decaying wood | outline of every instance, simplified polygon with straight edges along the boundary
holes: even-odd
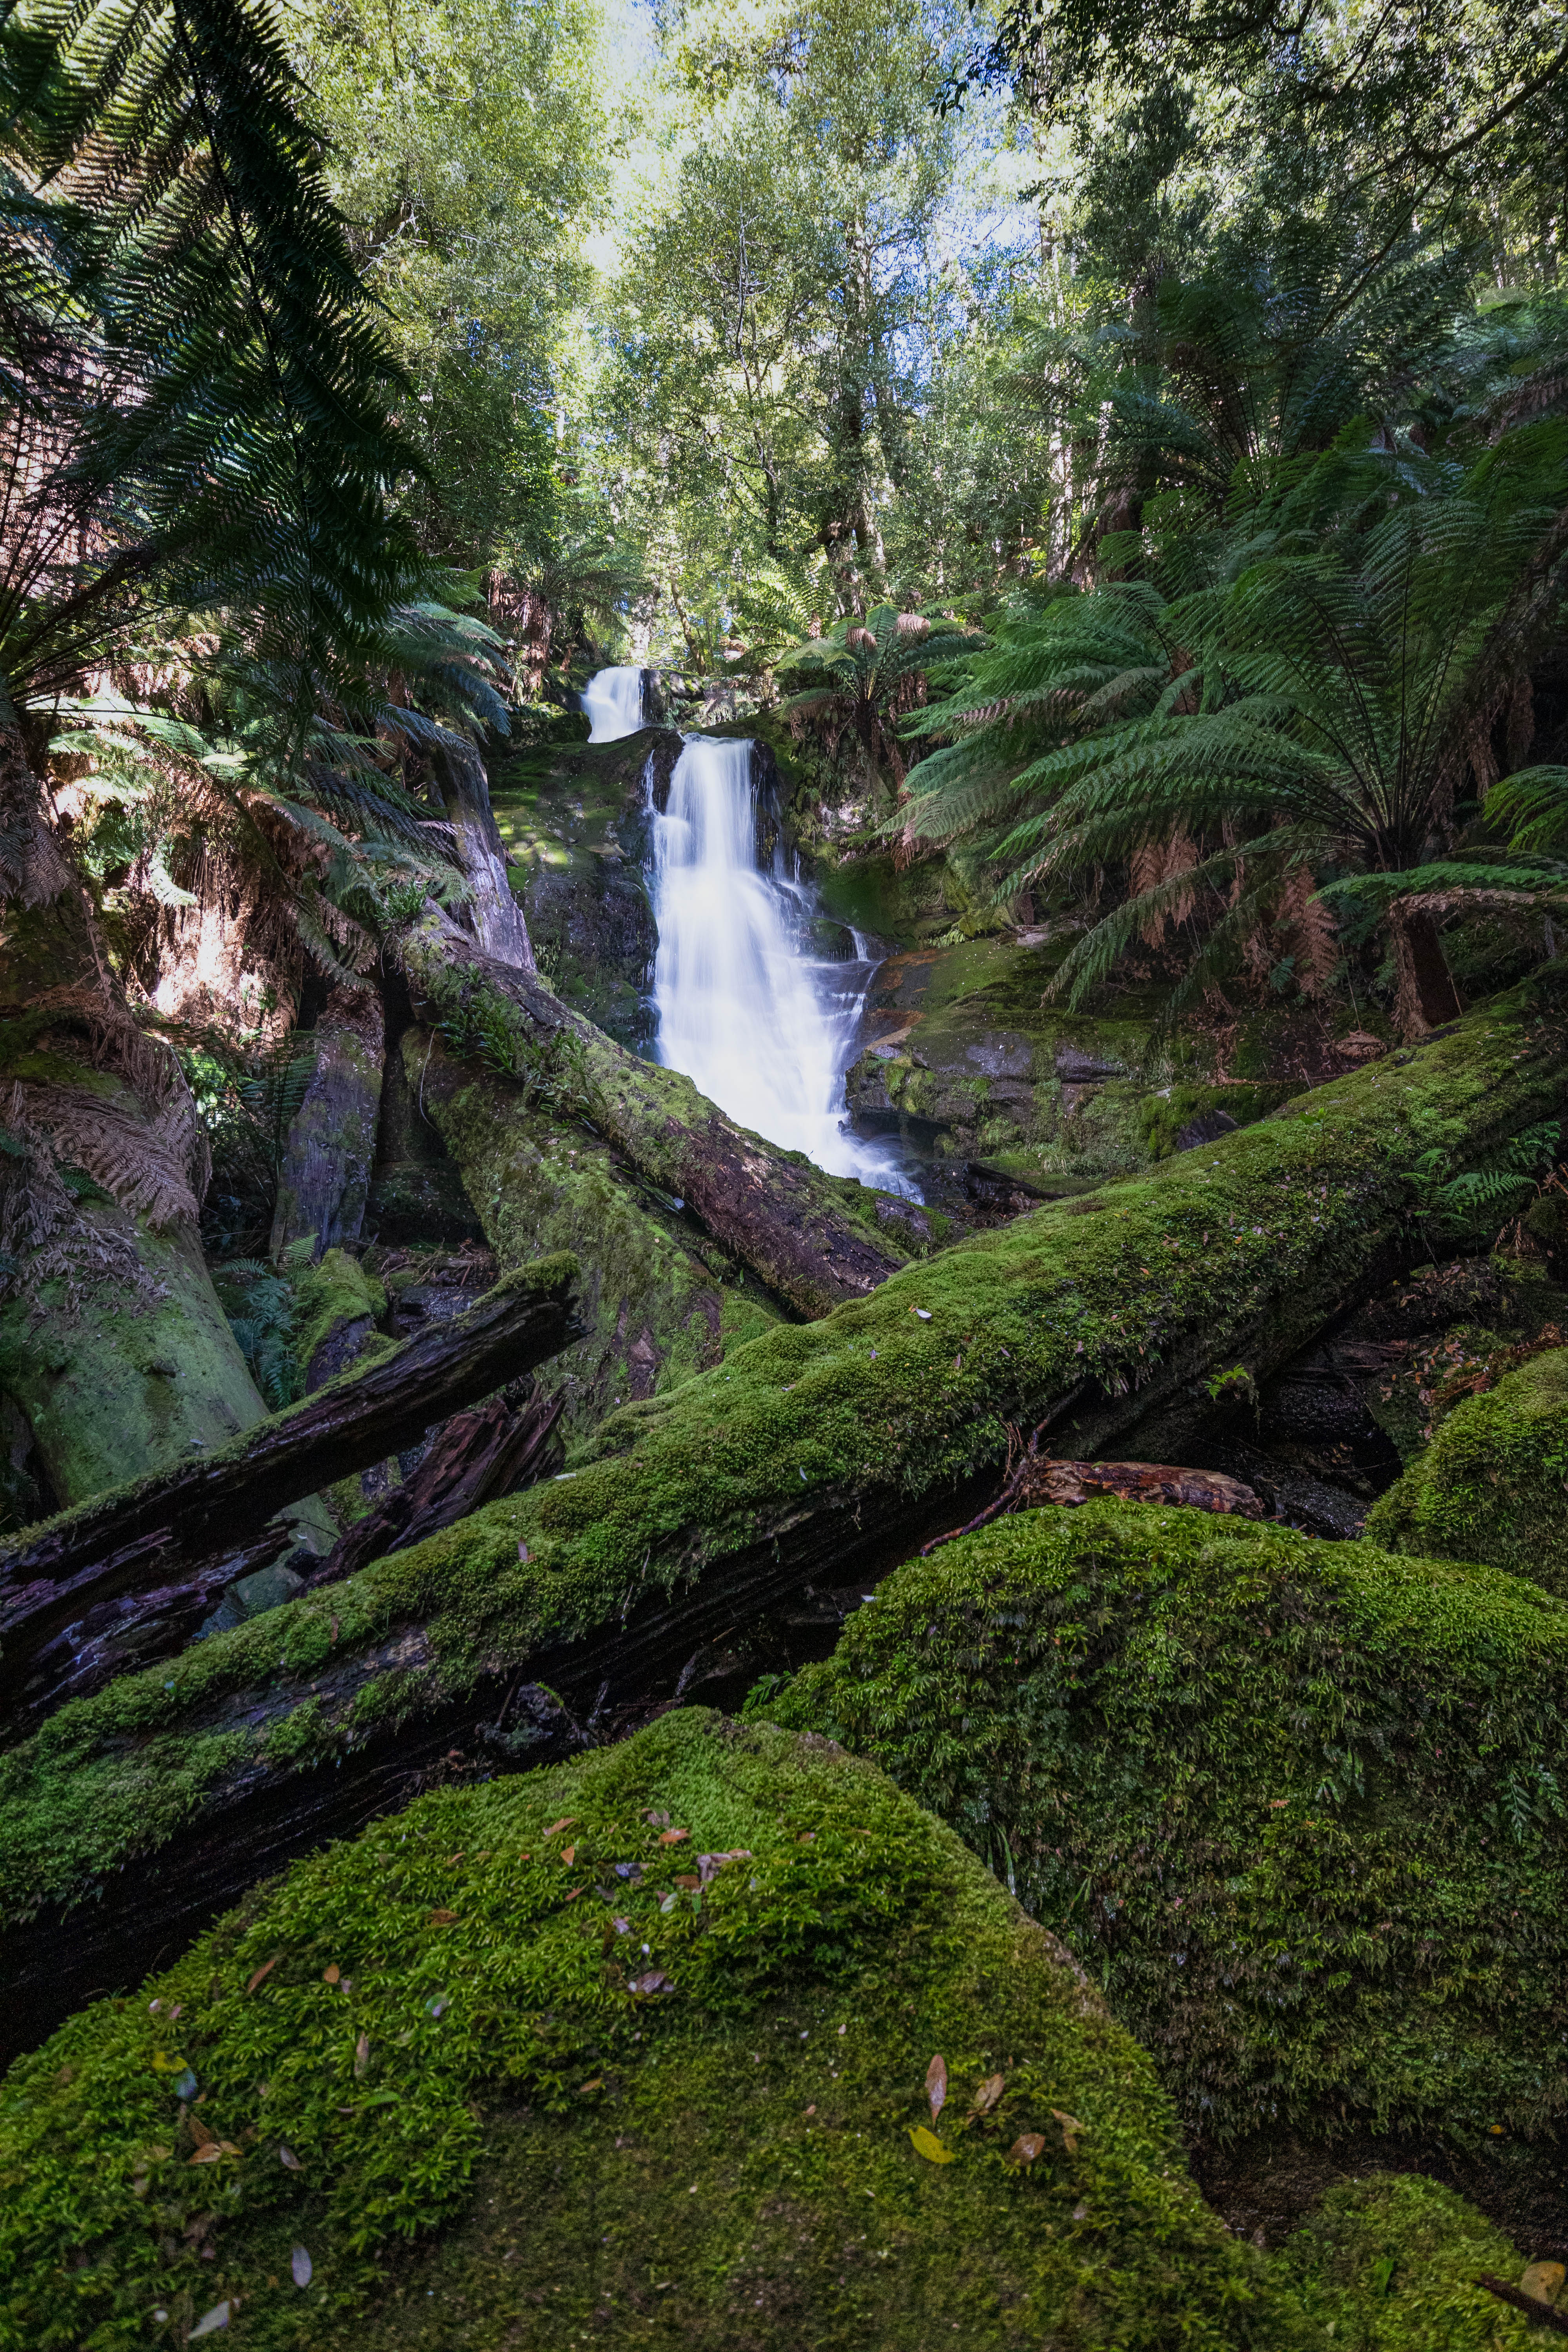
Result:
[[[563,1003],[538,977],[489,957],[433,906],[404,939],[402,955],[421,1016],[451,1033],[466,1017],[510,1033],[519,1048],[521,1075],[542,1058],[576,1095],[595,1127],[650,1181],[684,1202],[714,1237],[799,1312],[815,1318],[847,1298],[863,1296],[907,1262],[906,1253],[847,1212],[831,1180],[799,1155],[785,1153],[732,1123],[684,1076],[631,1055]]]
[[[1167,1504],[1257,1518],[1265,1515],[1258,1496],[1249,1486],[1221,1472],[1142,1462],[1091,1462],[1054,1457],[1039,1453],[1040,1441],[1050,1428],[1060,1423],[1069,1405],[1059,1408],[1032,1433],[1026,1447],[1014,1446],[1007,1474],[997,1495],[971,1520],[924,1545],[922,1557],[1010,1512],[1048,1506],[1077,1507],[1092,1500],[1117,1499],[1150,1504]]]
[[[575,1337],[574,1260],[561,1255],[509,1276],[461,1316],[429,1328],[367,1368],[350,1370],[300,1404],[268,1419],[217,1452],[93,1499],[0,1547],[0,1694],[16,1706],[42,1649],[68,1625],[108,1601],[167,1585],[177,1569],[226,1554],[256,1537],[278,1510],[416,1442],[429,1426],[547,1360]]]
[[[558,1465],[563,1455],[556,1433],[564,1401],[534,1386],[526,1400],[515,1407],[500,1396],[451,1419],[431,1444],[409,1482],[395,1489],[344,1534],[327,1559],[306,1580],[312,1588],[347,1576],[373,1559],[404,1549],[500,1496],[517,1491]]]

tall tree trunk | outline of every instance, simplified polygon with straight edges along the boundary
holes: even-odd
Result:
[[[58,1500],[68,1505],[156,1466],[222,1444],[267,1414],[205,1271],[195,1221],[206,1174],[205,1145],[190,1096],[172,1052],[137,1029],[110,969],[86,898],[41,818],[39,789],[16,725],[0,731],[0,1387],[25,1413]]]
[[[309,1086],[288,1131],[269,1245],[276,1259],[297,1240],[314,1236],[313,1258],[359,1237],[375,1156],[384,1050],[384,1024],[380,997],[373,988],[333,990],[314,1033],[315,1060]]]
[[[536,969],[523,914],[510,892],[504,849],[492,809],[483,761],[477,748],[468,745],[438,748],[436,757],[437,770],[458,865],[472,892],[464,912],[463,921],[486,955],[531,975]]]

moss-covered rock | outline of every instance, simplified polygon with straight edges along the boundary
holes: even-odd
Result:
[[[1513,2285],[1521,2277],[1521,2258],[1512,2243],[1450,2189],[1418,2175],[1377,2174],[1337,2185],[1282,2250],[1278,2265],[1308,2319],[1331,2345],[1364,2352],[1494,2352],[1494,2347],[1545,2344],[1549,2339],[1529,2319],[1478,2285],[1478,2275],[1489,2273]]]
[[[294,1867],[129,2000],[99,2002],[10,2072],[0,2097],[0,2343],[19,2352],[178,2342],[224,2304],[227,2342],[242,2348],[561,2347],[583,2330],[597,2343],[854,2352],[888,2344],[981,2347],[1281,2347],[1302,2338],[1260,2261],[1224,2232],[1185,2177],[1170,2110],[1147,2062],[1050,1936],[1028,1921],[959,1842],[874,1770],[816,1743],[689,1712],[565,1769],[436,1796]],[[932,2118],[927,2069],[942,2055],[948,2101]]]
[[[871,1039],[847,1076],[849,1105],[865,1123],[934,1138],[939,1155],[971,1157],[1026,1152],[1035,1172],[1110,1174],[1131,1171],[1236,1127],[1252,1124],[1307,1088],[1306,1064],[1323,1076],[1345,1066],[1321,1036],[1304,1054],[1299,1022],[1279,1014],[1258,1014],[1219,1035],[1200,1024],[1169,1025],[1164,990],[1150,985],[1100,992],[1084,1012],[1070,1013],[1048,992],[1071,939],[1037,934],[921,948],[891,957],[878,973],[870,995]]]
[[[1152,2051],[1194,2140],[1223,2143],[1257,2129],[1331,2142],[1372,2134],[1498,2151],[1525,2170],[1558,2147],[1568,2105],[1568,1814],[1557,1780],[1568,1723],[1568,1608],[1521,1580],[1192,1512],[1100,1504],[1009,1517],[895,1573],[848,1622],[835,1657],[759,1705],[795,1727],[820,1729],[879,1762],[1006,1874],[1028,1909],[1068,1940],[1121,2018]]]
[[[450,1057],[429,1034],[411,1029],[402,1045],[406,1066],[418,1072],[421,1097],[459,1169],[501,1267],[510,1268],[562,1248],[579,1255],[584,1270],[579,1303],[587,1335],[551,1364],[545,1383],[565,1398],[565,1424],[572,1436],[585,1436],[616,1408],[658,1395],[721,1361],[733,1349],[779,1322],[779,1307],[739,1263],[706,1241],[672,1200],[655,1192],[583,1126],[536,1105],[514,1084]]]
[[[1369,1538],[1395,1550],[1486,1562],[1530,1577],[1553,1592],[1568,1592],[1568,1351],[1555,1348],[1535,1356],[1487,1389],[1458,1402],[1437,1424],[1427,1447],[1374,1507],[1366,1525]]]
[[[644,778],[651,752],[662,761],[666,775],[680,751],[680,738],[670,729],[649,728],[606,744],[554,740],[502,763],[491,782],[492,806],[541,970],[564,1001],[622,1045],[640,1050],[652,1035],[653,1021],[647,996],[658,934],[644,878],[647,815]]]

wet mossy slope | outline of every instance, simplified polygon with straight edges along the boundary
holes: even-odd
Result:
[[[1499,2205],[1559,2147],[1568,2096],[1568,1814],[1559,1780],[1568,1726],[1568,1608],[1520,1579],[1188,1511],[1098,1504],[1013,1517],[897,1571],[847,1623],[834,1658],[756,1704],[784,1723],[829,1734],[880,1764],[1009,1877],[1028,1910],[1068,1939],[1119,2017],[1152,2053],[1194,2140],[1224,2144],[1261,2129],[1329,2143],[1373,2134],[1445,2145],[1496,2171]]]
[[[89,2009],[10,2072],[0,2095],[0,2338],[8,2352],[175,2344],[223,2304],[235,2349],[482,2352],[584,2341],[766,2352],[903,2352],[941,2343],[968,2352],[1306,2344],[1259,2259],[1222,2230],[1185,2176],[1170,2108],[1148,2063],[1052,1938],[1021,1912],[956,1838],[873,1769],[818,1743],[689,1711],[563,1769],[434,1796],[296,1866],[131,1999]],[[940,2053],[950,2086],[932,2134],[925,2082]]]
[[[1400,1248],[1409,1192],[1401,1172],[1429,1147],[1472,1165],[1559,1104],[1568,1071],[1558,1000],[1530,986],[1479,1013],[1421,1051],[1300,1097],[1277,1117],[1099,1193],[1051,1205],[902,1271],[869,1295],[808,1326],[778,1326],[680,1387],[611,1415],[576,1474],[508,1500],[335,1586],[59,1711],[40,1734],[0,1759],[0,1896],[13,1919],[101,1891],[105,1876],[153,1852],[196,1814],[209,1822],[266,1774],[314,1771],[460,1705],[489,1715],[531,1658],[582,1640],[596,1639],[700,1585],[725,1597],[759,1559],[843,1558],[916,1504],[940,1527],[954,1482],[1004,1461],[1010,1431],[1080,1397],[1071,1444],[1099,1447],[1153,1402],[1207,1404],[1205,1377],[1241,1363],[1259,1377],[1315,1331]]]
[[[1368,1535],[1397,1550],[1481,1560],[1530,1576],[1554,1591],[1568,1591],[1568,1351],[1554,1349],[1535,1357],[1479,1394],[1462,1401],[1436,1425],[1431,1444],[1374,1507],[1368,1521]]]

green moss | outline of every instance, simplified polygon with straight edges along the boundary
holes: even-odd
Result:
[[[1555,1592],[1568,1591],[1568,1351],[1552,1349],[1502,1377],[1494,1387],[1458,1403],[1437,1425],[1428,1447],[1374,1507],[1366,1525],[1369,1537],[1395,1549],[1485,1562],[1525,1574]]]
[[[1252,1124],[1308,1090],[1302,1082],[1287,1080],[1265,1084],[1230,1084],[1208,1087],[1178,1084],[1145,1099],[1140,1109],[1140,1124],[1145,1150],[1152,1161],[1165,1159],[1177,1150],[1179,1134],[1189,1123],[1218,1111],[1240,1128]]]
[[[321,1350],[331,1349],[335,1354],[353,1342],[355,1360],[374,1335],[373,1328],[386,1314],[386,1294],[381,1284],[364,1271],[358,1259],[341,1247],[326,1251],[318,1264],[306,1267],[296,1282],[297,1318],[293,1338],[294,1352],[302,1383]]]
[[[847,1625],[832,1662],[805,1671],[768,1710],[795,1727],[821,1729],[877,1761],[1007,1874],[1027,1908],[1066,1936],[1120,2016],[1154,2054],[1190,2133],[1225,2141],[1266,2126],[1330,2141],[1352,2132],[1435,2134],[1469,2145],[1552,2143],[1568,2114],[1568,2047],[1562,2032],[1561,1986],[1568,1953],[1568,1802],[1558,1778],[1568,1727],[1568,1609],[1521,1580],[1186,1511],[1097,1505],[1014,1517],[897,1571]]]
[[[576,1251],[584,1267],[578,1297],[585,1338],[552,1360],[542,1377],[565,1398],[567,1433],[584,1437],[618,1406],[673,1389],[778,1322],[778,1309],[763,1288],[680,1216],[678,1204],[635,1180],[619,1160],[582,1125],[529,1103],[519,1087],[455,1061],[424,1032],[410,1030],[404,1041],[405,1066],[419,1077],[423,1100],[457,1162],[501,1265],[513,1265],[552,1248]]]
[[[1516,2284],[1523,2264],[1513,2245],[1453,2191],[1421,2176],[1376,2174],[1333,2188],[1316,2214],[1293,2235],[1280,2253],[1279,2268],[1330,2343],[1359,2352],[1493,2352],[1493,2347],[1544,2345],[1551,2339],[1474,2282],[1484,2272]]]
[[[1010,1427],[1029,1426],[1088,1379],[1110,1397],[1196,1380],[1266,1345],[1274,1361],[1311,1334],[1399,1237],[1406,1210],[1402,1171],[1429,1144],[1478,1158],[1557,1103],[1564,1057],[1555,995],[1531,988],[1471,1016],[1445,1038],[1291,1102],[1275,1118],[1103,1192],[1054,1203],[900,1272],[867,1297],[808,1326],[778,1326],[681,1386],[610,1416],[574,1476],[532,1488],[331,1590],[346,1644],[399,1635],[437,1661],[438,1691],[467,1689],[481,1671],[516,1671],[544,1645],[574,1640],[623,1614],[637,1597],[681,1591],[740,1550],[820,1512],[825,1528],[852,1509],[884,1510],[1005,1460]],[[0,1894],[16,1912],[91,1887],[96,1874],[157,1842],[124,1834],[140,1801],[153,1825],[164,1819],[158,1764],[139,1744],[152,1728],[198,1727],[219,1701],[298,1673],[293,1647],[327,1640],[322,1595],[200,1644],[199,1662],[133,1677],[61,1710],[45,1732],[0,1760]],[[267,1701],[282,1713],[305,1694],[294,1688]]]
[[[1301,2338],[1262,2264],[1205,2210],[1184,2173],[1170,2112],[1144,2058],[1060,1954],[952,1836],[873,1770],[816,1744],[687,1712],[565,1769],[433,1797],[293,1868],[128,2001],[98,2003],[9,2072],[0,2101],[0,2345],[23,2352],[182,2342],[194,2318],[226,2301],[235,2352],[563,2346],[585,2328],[596,2343],[850,2352],[886,2343],[1099,2348],[1282,2347]],[[949,2074],[940,2164],[916,2152],[929,2062],[940,2051]],[[982,2118],[974,2094],[999,2073],[1001,2104]],[[290,2248],[310,2255],[310,2292],[291,2283]],[[1044,2143],[1032,2164],[1007,2161],[1022,2133]]]

